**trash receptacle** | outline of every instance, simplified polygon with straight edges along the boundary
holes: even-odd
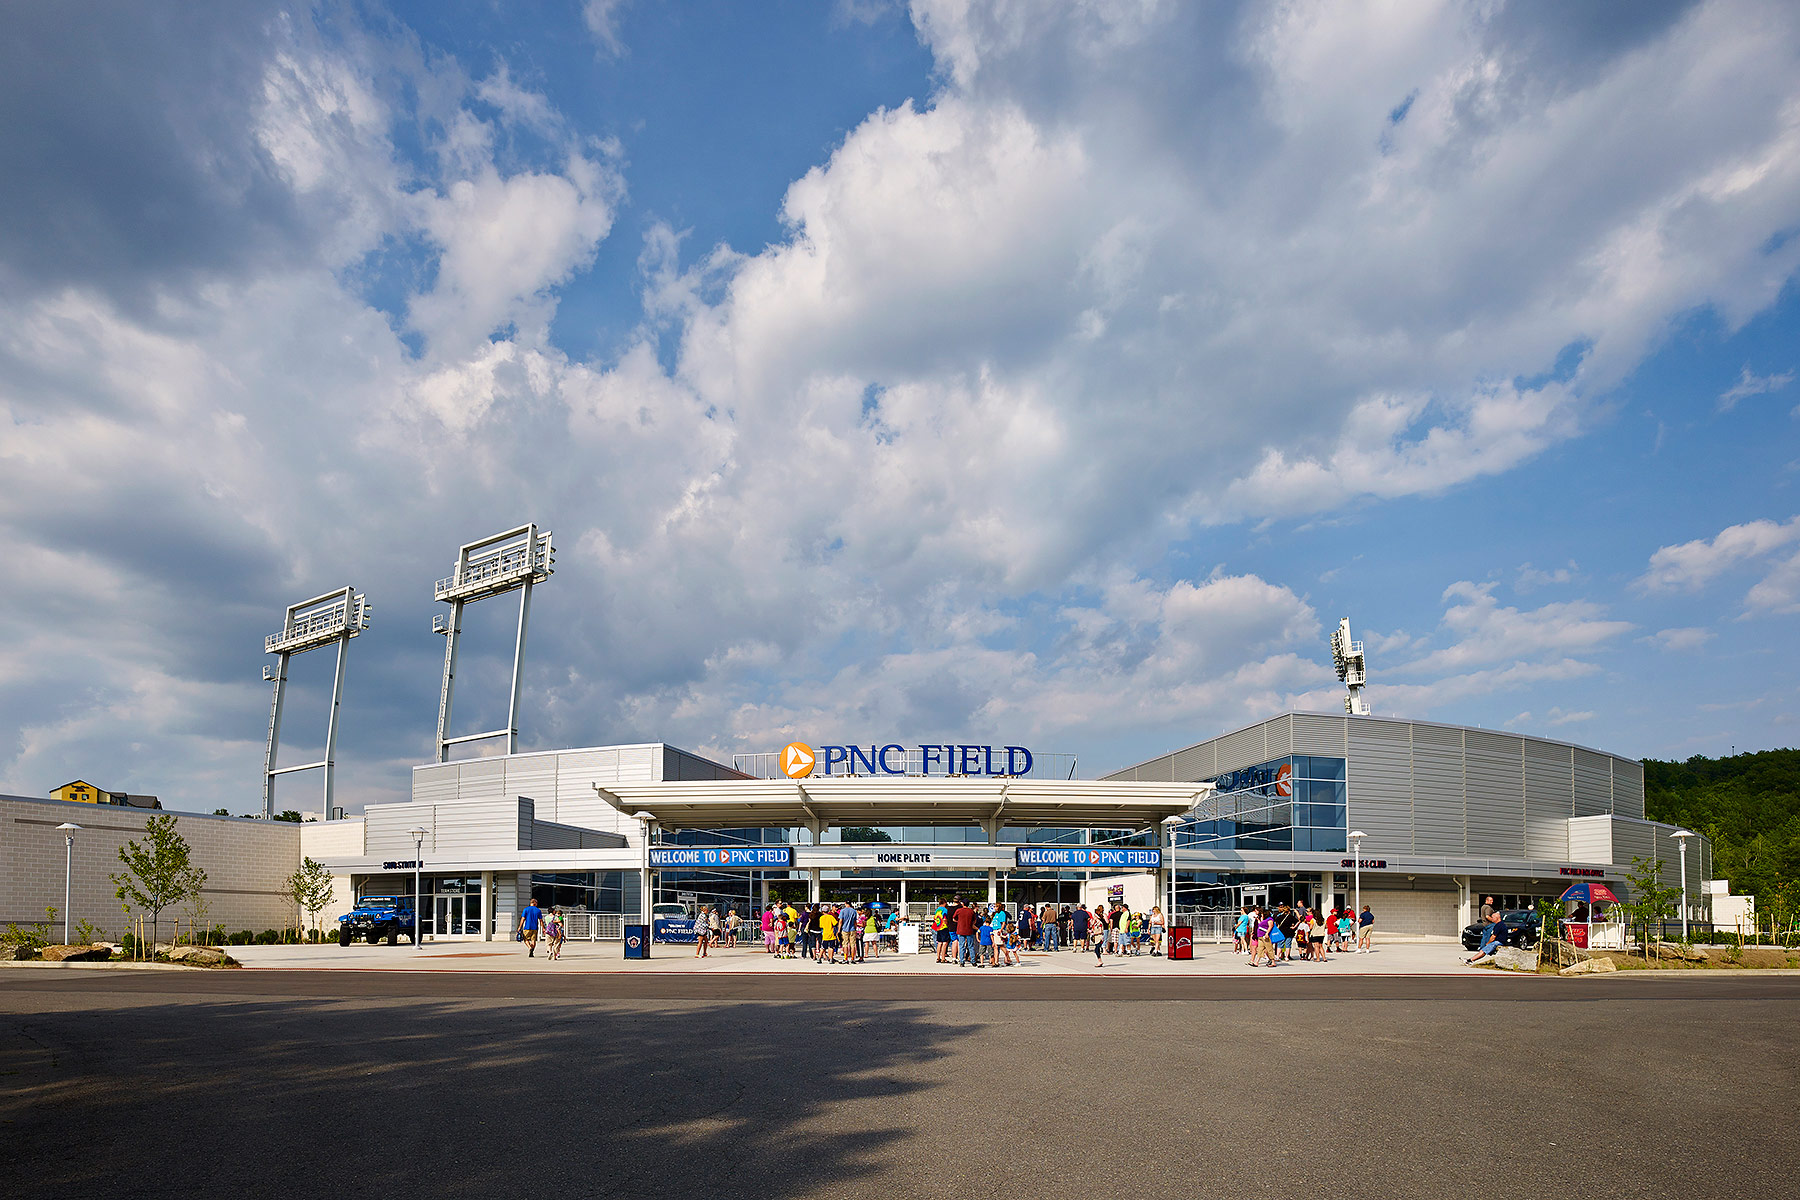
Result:
[[[1177,925],[1171,927],[1169,933],[1169,947],[1168,958],[1173,959],[1191,960],[1193,956],[1193,927]]]
[[[650,927],[642,924],[626,924],[624,928],[624,958],[629,959],[647,959],[650,955]]]

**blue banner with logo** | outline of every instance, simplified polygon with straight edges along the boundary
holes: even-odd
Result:
[[[1163,865],[1161,847],[1041,847],[1034,846],[1016,848],[1016,867],[1084,869],[1090,870],[1121,869],[1129,870],[1160,869]]]
[[[691,944],[695,942],[697,921],[693,918],[655,918],[653,922],[653,940],[659,942]]]
[[[663,847],[649,848],[649,865],[654,868],[728,869],[777,869],[791,867],[793,850],[788,846],[725,847]]]

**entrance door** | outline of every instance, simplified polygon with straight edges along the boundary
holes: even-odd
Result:
[[[439,895],[435,899],[436,903],[432,930],[439,937],[464,933],[464,895]]]

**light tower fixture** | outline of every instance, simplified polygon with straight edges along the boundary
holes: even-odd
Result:
[[[533,587],[553,574],[554,552],[551,533],[531,523],[461,546],[453,576],[435,582],[434,599],[451,605],[451,613],[433,616],[433,631],[447,636],[437,728],[437,762],[447,762],[450,745],[505,737],[507,754],[516,754],[524,652]],[[449,737],[455,673],[464,605],[515,590],[521,590],[507,726],[503,729]]]
[[[1341,618],[1330,642],[1337,680],[1346,684],[1347,692],[1343,703],[1346,713],[1352,715],[1369,715],[1369,709],[1362,693],[1367,681],[1366,661],[1362,642],[1352,640],[1349,618]]]
[[[318,768],[324,768],[324,816],[328,820],[333,809],[335,748],[348,642],[368,628],[373,606],[350,586],[287,607],[281,632],[265,637],[265,653],[277,655],[277,665],[263,667],[263,679],[273,683],[273,695],[266,751],[263,793],[263,815],[266,820],[274,816],[274,780],[279,775]],[[289,660],[296,654],[336,643],[337,653],[323,760],[285,767],[276,767]]]

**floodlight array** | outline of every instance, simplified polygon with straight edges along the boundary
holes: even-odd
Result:
[[[534,527],[528,527],[509,541],[468,551],[451,577],[437,580],[434,586],[434,598],[439,601],[470,601],[510,591],[529,583],[542,583],[554,572],[554,551],[551,532],[536,534]]]
[[[372,606],[363,593],[346,596],[342,593],[333,593],[334,599],[328,603],[297,607],[289,610],[282,632],[265,637],[265,654],[298,653],[348,637],[354,637],[369,627]]]

